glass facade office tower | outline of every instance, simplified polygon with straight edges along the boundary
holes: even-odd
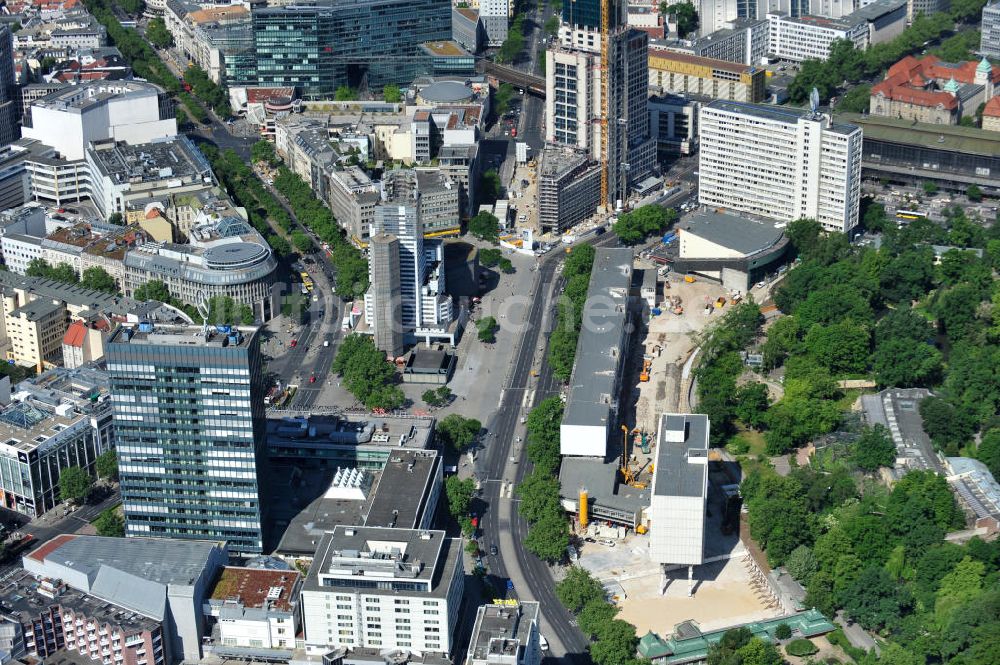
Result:
[[[313,0],[280,7],[263,7],[252,14],[255,51],[255,84],[266,87],[293,86],[299,88],[304,98],[330,98],[338,87],[346,85],[356,88],[365,83],[370,90],[379,90],[386,84],[407,84],[426,69],[426,58],[418,50],[419,44],[430,41],[451,39],[451,6],[448,0]]]
[[[107,368],[110,375],[122,497],[128,536],[228,540],[230,552],[255,553],[262,552],[262,526],[265,516],[260,497],[264,495],[265,439],[263,380],[258,329],[190,326],[164,326],[143,323],[118,328],[107,343]]]

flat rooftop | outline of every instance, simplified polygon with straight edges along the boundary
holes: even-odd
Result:
[[[658,69],[654,61],[658,59],[705,67],[734,74],[744,74],[749,75],[759,71],[763,71],[747,65],[675,51],[651,48],[648,52],[649,64],[650,69]]]
[[[471,57],[471,55],[456,42],[451,40],[439,41],[424,42],[420,46],[435,56],[455,57],[462,56],[466,56]]]
[[[193,584],[203,573],[207,562],[214,551],[222,546],[224,542],[156,538],[118,538],[83,535],[62,535],[55,538],[25,556],[38,562],[52,563],[74,569],[94,578],[102,567],[108,567],[157,584],[187,586]]]
[[[21,569],[15,569],[12,576],[7,579],[0,590],[0,614],[29,625],[50,607],[59,606],[103,623],[121,627],[125,631],[126,635],[155,630],[160,626],[160,622],[136,612],[124,609],[98,598],[60,584],[57,580],[44,583],[59,591],[54,599],[39,593],[40,584],[30,573]]]
[[[342,449],[368,447],[387,451],[393,448],[424,449],[429,447],[434,429],[434,418],[376,416],[365,414],[318,414],[305,410],[283,410],[281,416],[268,416],[267,421],[267,431],[269,454],[281,456],[283,452],[294,452],[302,450]]]
[[[191,325],[127,323],[118,327],[109,339],[107,343],[149,346],[200,347],[216,348],[233,347],[247,348],[258,331],[256,327],[244,326],[209,326],[203,330],[202,326]]]
[[[431,486],[441,474],[441,461],[437,451],[393,449],[382,470],[358,470],[368,476],[362,498],[329,495],[337,469],[307,469],[279,465],[272,468],[273,483],[272,518],[275,522],[274,531],[281,532],[276,551],[289,556],[311,556],[315,554],[323,537],[339,526],[371,526],[405,528],[416,528],[423,517]],[[303,500],[305,507],[298,508]]]
[[[619,472],[620,464],[616,461],[606,461],[594,458],[563,456],[559,475],[561,496],[566,499],[576,501],[581,488],[586,488],[590,498],[595,504],[616,510],[637,514],[650,505],[650,490],[631,487],[619,480]]]
[[[98,81],[90,83],[84,83],[60,89],[32,102],[32,106],[62,111],[79,113],[87,109],[117,97],[156,95],[165,92],[162,88],[151,83],[142,81]]]
[[[628,349],[620,348],[628,315],[629,297],[632,275],[633,250],[629,248],[598,248],[595,255],[566,407],[562,423],[568,425],[609,426],[610,404],[617,402],[616,388],[620,364]]]
[[[15,289],[33,294],[36,298],[62,301],[73,306],[122,315],[127,314],[139,305],[139,301],[126,297],[88,289],[75,284],[69,284],[45,278],[26,276],[7,271],[0,271],[0,289]]]
[[[759,104],[755,104],[725,100],[716,100],[704,106],[708,108],[733,113],[752,116],[767,120],[781,122],[787,124],[797,124],[800,119],[808,117],[811,113],[806,109],[802,109]]]
[[[430,584],[429,597],[443,598],[447,595],[449,583],[457,567],[462,565],[462,550],[460,540],[447,537],[444,531],[370,527],[338,526],[324,537],[302,590],[327,590],[331,588],[320,584],[319,576],[364,579],[364,573],[368,568],[379,573],[378,579],[384,583],[378,588],[364,588],[364,594],[394,595],[398,592],[382,586],[392,582],[422,581]],[[420,591],[407,591],[407,594],[416,594]]]
[[[227,566],[223,570],[211,591],[209,598],[213,600],[238,604],[244,608],[271,609],[282,611],[291,611],[297,600],[292,594],[297,591],[297,586],[301,577],[297,571],[269,570]]]
[[[516,656],[518,651],[528,648],[533,624],[537,623],[539,612],[539,603],[528,601],[513,606],[489,604],[479,606],[470,642],[467,662],[472,660],[486,662],[490,656]]]
[[[709,423],[708,416],[701,414],[662,414],[660,420],[652,491],[654,496],[700,497],[704,500],[707,496],[708,476]]]
[[[1000,133],[969,127],[923,123],[888,117],[845,113],[837,115],[837,119],[859,126],[863,129],[865,141],[880,141],[909,146],[917,146],[937,150],[974,155],[994,157],[1000,153]]]
[[[120,185],[127,183],[134,184],[178,179],[187,183],[196,182],[213,183],[212,170],[207,160],[186,136],[177,136],[134,145],[110,140],[91,144],[90,153],[100,174]]]
[[[757,219],[735,214],[713,211],[699,211],[684,219],[677,227],[682,233],[687,232],[713,243],[748,255],[773,247],[783,237],[783,229],[775,226],[776,220]]]

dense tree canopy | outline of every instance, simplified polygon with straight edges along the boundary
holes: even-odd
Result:
[[[387,359],[384,353],[375,347],[371,337],[353,334],[347,337],[342,341],[333,365],[333,370],[342,377],[345,386],[366,408],[391,410],[401,407],[405,399],[401,390],[395,383],[397,378],[395,368]]]

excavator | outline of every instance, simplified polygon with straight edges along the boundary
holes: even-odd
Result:
[[[638,428],[629,429],[627,425],[622,425],[621,428],[623,432],[623,446],[622,461],[620,470],[624,481],[628,486],[643,490],[647,487],[646,483],[639,481],[638,476],[639,471],[633,471],[630,463],[629,454],[629,436],[641,432]]]

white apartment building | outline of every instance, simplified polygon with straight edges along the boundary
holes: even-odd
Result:
[[[538,626],[539,610],[539,603],[530,601],[522,602],[511,601],[498,604],[479,605],[464,665],[537,665],[541,662],[540,635]]]
[[[980,50],[983,56],[994,58],[1000,58],[1000,0],[995,0],[985,6],[982,12],[981,43]]]
[[[22,137],[35,139],[55,149],[63,159],[72,161],[84,159],[87,145],[92,142],[107,139],[133,144],[146,143],[155,139],[176,136],[177,130],[173,107],[166,92],[158,86],[142,81],[98,81],[57,91],[34,102],[22,131]]]
[[[801,61],[812,58],[824,60],[828,57],[831,44],[836,40],[845,39],[853,42],[860,51],[868,47],[868,28],[865,22],[851,22],[840,19],[831,19],[815,16],[792,17],[782,12],[774,12],[767,15],[769,26],[769,52],[785,60]]]
[[[807,217],[817,219],[827,231],[849,232],[858,222],[861,178],[862,130],[856,125],[832,122],[830,117],[803,110],[718,100],[702,107],[699,116],[699,203],[786,221]]]
[[[599,55],[582,50],[552,49],[546,51],[546,89],[552,93],[546,95],[545,132],[546,142],[571,146],[590,153],[593,145],[599,142],[599,128],[590,122],[591,117],[600,117]]]
[[[339,525],[323,537],[302,589],[301,602],[306,653],[322,654],[335,647],[368,647],[382,650],[399,649],[419,654],[428,653],[447,654],[452,650],[454,634],[464,587],[461,541],[446,536],[444,531],[369,527],[354,527]]]

